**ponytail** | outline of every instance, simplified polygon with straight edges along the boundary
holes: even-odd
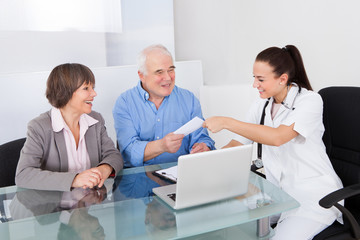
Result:
[[[287,45],[281,49],[277,47],[271,47],[264,50],[257,55],[256,61],[266,62],[273,67],[273,71],[278,77],[285,73],[289,75],[288,82],[288,86],[293,82],[299,86],[307,89],[312,91],[312,88],[307,76],[301,55],[299,51],[295,46],[291,45]]]

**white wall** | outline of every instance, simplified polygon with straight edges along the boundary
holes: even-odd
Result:
[[[106,66],[106,48],[105,33],[64,32],[43,32],[21,31],[0,31],[0,74],[41,71],[45,71],[53,69],[57,65],[68,62],[81,63],[90,67],[95,67]]]
[[[11,22],[13,17],[21,14],[21,10],[7,14],[1,14],[2,13],[16,9],[13,4],[24,2],[31,4],[27,1],[18,1],[6,0],[0,2],[0,70],[0,74],[21,73],[44,71],[49,71],[58,65],[66,62],[81,63],[91,68],[111,66],[131,65],[136,63],[136,56],[142,49],[151,44],[160,43],[165,45],[174,56],[174,44],[173,2],[168,0],[121,0],[121,13],[115,17],[122,19],[122,33],[106,32],[92,32],[83,30],[71,29],[65,31],[59,31],[58,27],[54,27],[53,31],[29,31],[33,30],[30,25],[27,29],[13,27],[13,31],[10,26],[6,30],[2,30],[2,26],[9,26],[3,22]],[[103,5],[108,7],[112,4],[120,0],[112,0]],[[115,13],[111,9],[105,13],[109,17]],[[47,22],[46,17],[34,20]],[[84,19],[79,16],[79,22],[83,22]],[[74,21],[73,25],[78,26],[79,23]],[[26,6],[22,9],[26,15]],[[24,23],[24,28],[28,25]],[[57,2],[61,4],[61,0]],[[89,9],[81,9],[84,11]]]
[[[177,60],[199,59],[203,62],[204,80],[205,84],[210,85],[232,84],[237,83],[248,84],[251,88],[252,76],[252,64],[257,54],[262,50],[271,46],[283,47],[288,44],[296,45],[300,49],[311,83],[316,91],[326,86],[335,85],[351,85],[360,86],[360,80],[356,70],[360,67],[359,57],[360,53],[360,0],[347,0],[343,1],[333,0],[270,0],[241,1],[237,0],[174,0],[175,46]]]
[[[122,16],[123,31],[121,34],[111,33],[106,33],[106,44],[107,66],[130,65],[136,63],[136,57],[139,52],[148,45],[160,43],[167,47],[167,48],[175,57],[174,42],[173,1],[171,0],[121,0]]]

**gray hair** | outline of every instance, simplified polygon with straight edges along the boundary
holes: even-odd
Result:
[[[163,54],[171,57],[173,62],[172,54],[171,56],[171,54],[166,47],[160,44],[154,44],[156,45],[151,45],[142,50],[138,55],[137,60],[138,71],[143,74],[146,75],[147,75],[147,71],[146,64],[148,54],[153,51],[159,51]]]

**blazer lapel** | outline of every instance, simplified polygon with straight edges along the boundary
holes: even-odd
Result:
[[[97,141],[96,128],[96,124],[90,126],[88,130],[86,131],[85,136],[86,145],[90,160],[91,167],[96,167],[98,164],[100,155],[98,151],[99,147],[97,146],[98,142]]]
[[[59,131],[61,132],[54,132],[55,138],[55,144],[56,144],[59,155],[59,158],[60,172],[67,172],[68,170],[68,159],[66,146],[64,136],[63,131]]]

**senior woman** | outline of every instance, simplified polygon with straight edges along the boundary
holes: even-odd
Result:
[[[68,191],[74,188],[86,188],[101,187],[111,173],[116,173],[123,168],[123,160],[120,154],[107,134],[104,124],[104,120],[100,114],[92,110],[92,102],[97,94],[94,90],[95,80],[94,75],[88,67],[80,64],[63,64],[54,68],[50,74],[47,81],[46,96],[49,102],[53,106],[51,110],[42,114],[28,123],[27,139],[21,152],[16,172],[15,182],[17,186],[34,189]]]

